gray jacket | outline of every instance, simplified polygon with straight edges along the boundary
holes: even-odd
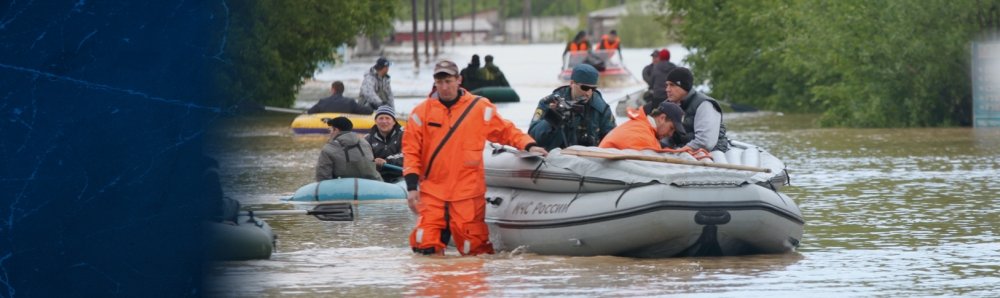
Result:
[[[337,178],[342,178],[355,177],[376,180],[383,180],[375,168],[373,152],[370,144],[353,132],[345,132],[341,131],[335,136],[331,137],[328,142],[322,149],[316,167],[315,181],[320,181]]]
[[[384,77],[380,78],[373,66],[365,75],[361,87],[359,95],[360,101],[363,104],[375,109],[382,105],[388,105],[395,108],[393,95],[390,83],[390,77],[387,73]]]
[[[656,107],[667,98],[665,89],[666,85],[667,75],[677,66],[670,61],[661,61],[656,63],[653,67],[651,75],[652,88],[651,88],[653,97],[650,105]]]
[[[729,148],[729,143],[726,134],[726,128],[723,122],[723,117],[721,107],[714,99],[702,93],[692,89],[686,97],[681,101],[681,108],[686,112],[682,122],[687,133],[685,146],[695,149],[703,148],[709,151],[719,151],[726,152]]]

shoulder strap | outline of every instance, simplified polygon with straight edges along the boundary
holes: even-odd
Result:
[[[464,119],[482,97],[478,96],[473,99],[473,100],[465,110],[460,116],[455,123],[450,129],[442,140],[438,145],[434,151],[427,165],[423,178],[426,179],[428,176],[434,161],[436,157],[442,148],[445,143],[447,143],[450,138],[463,121]]]
[[[355,149],[359,151],[362,155],[363,157],[364,153],[363,151],[360,147],[360,142],[350,146],[345,146],[345,144],[340,140],[335,138],[334,140],[343,148],[344,155],[347,162],[351,162],[350,157],[350,153],[349,155],[348,150],[353,149]]]

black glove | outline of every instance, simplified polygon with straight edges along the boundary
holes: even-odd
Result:
[[[546,109],[546,110],[543,116],[544,119],[554,126],[558,126],[562,124],[564,120],[562,114],[552,109]]]

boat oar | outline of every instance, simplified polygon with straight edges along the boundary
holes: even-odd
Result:
[[[295,114],[305,114],[307,110],[296,109],[284,108],[276,107],[266,106],[265,105],[264,110],[268,111],[279,112]]]
[[[258,215],[262,216],[277,215],[311,215],[322,221],[354,221],[354,215],[351,203],[329,203],[317,205],[313,210],[270,210],[248,211],[240,212],[251,217]]]
[[[382,166],[382,168],[387,169],[392,171],[396,171],[401,173],[403,172],[403,168],[394,164],[384,163]]]
[[[559,153],[564,154],[588,157],[593,157],[614,160],[639,160],[678,164],[709,167],[759,172],[770,173],[771,169],[756,167],[730,164],[712,163],[705,161],[699,161],[689,160],[660,156],[652,156],[636,154],[624,154],[607,152],[585,151],[570,149],[562,149]]]

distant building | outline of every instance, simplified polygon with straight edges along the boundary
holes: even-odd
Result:
[[[454,21],[454,33],[452,30],[452,23],[450,18],[445,18],[443,23],[439,23],[441,34],[441,38],[445,41],[450,42],[453,37],[457,43],[470,43],[474,40],[478,42],[486,41],[496,34],[497,26],[494,26],[498,20],[498,14],[496,9],[481,11],[475,14],[475,24],[472,20],[473,16],[472,14],[456,17]],[[412,42],[413,38],[412,21],[395,20],[393,25],[394,31],[391,42],[396,43],[405,43]],[[416,37],[419,41],[424,40],[424,20],[418,20],[417,32]],[[433,32],[433,23],[427,28]]]

